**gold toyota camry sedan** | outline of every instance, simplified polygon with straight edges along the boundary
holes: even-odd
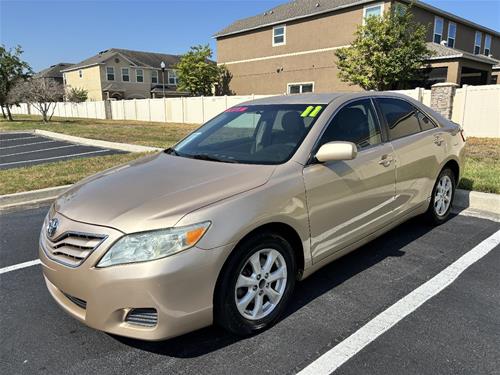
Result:
[[[442,223],[449,215],[456,185],[461,177],[465,141],[460,127],[405,95],[369,92],[351,94],[313,94],[273,97],[248,102],[228,109],[167,150],[103,172],[79,182],[58,198],[50,209],[41,232],[39,254],[47,287],[54,299],[67,313],[91,327],[114,334],[147,340],[160,340],[183,334],[215,323],[236,334],[247,335],[259,332],[277,322],[292,298],[295,284],[323,266],[348,253],[410,218],[423,213],[432,224]]]

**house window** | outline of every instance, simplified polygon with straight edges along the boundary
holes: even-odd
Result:
[[[484,55],[489,56],[491,53],[491,37],[492,39],[491,35],[487,34],[485,36],[484,53]]]
[[[474,53],[475,54],[480,54],[481,49],[482,33],[478,31],[476,31],[475,36]]]
[[[363,22],[369,17],[379,17],[382,15],[383,11],[383,5],[381,2],[380,4],[376,4],[364,7],[363,12]]]
[[[288,94],[295,94],[308,93],[313,92],[314,88],[314,83],[312,82],[307,82],[303,83],[289,83],[288,86]]]
[[[177,85],[178,80],[177,73],[175,70],[168,70],[168,84],[173,85]]]
[[[83,71],[81,70],[79,70],[79,78],[83,78]]]
[[[273,41],[272,45],[275,46],[285,45],[286,43],[286,27],[285,25],[281,25],[279,26],[275,26],[273,29]]]
[[[443,29],[443,25],[444,23],[443,18],[439,17],[436,16],[434,22],[434,34],[433,39],[434,43],[440,44],[442,39]]]
[[[113,81],[115,80],[114,67],[106,67],[106,72],[107,80],[109,81]]]
[[[128,68],[122,68],[122,81],[124,82],[128,82],[130,81],[129,70]]]
[[[140,83],[144,82],[143,70],[141,69],[136,69],[136,82]]]
[[[152,74],[151,77],[151,82],[154,84],[158,83],[158,71],[154,70],[150,73]]]
[[[454,48],[456,36],[457,26],[455,23],[451,22],[449,22],[448,29],[448,35],[447,46],[451,48]]]

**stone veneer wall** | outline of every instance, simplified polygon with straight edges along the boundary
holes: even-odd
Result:
[[[453,110],[453,104],[454,98],[458,85],[454,83],[446,82],[436,84],[431,87],[431,107],[439,113],[448,119],[451,119]]]

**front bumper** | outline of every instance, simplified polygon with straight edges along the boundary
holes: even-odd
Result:
[[[204,250],[194,247],[175,255],[154,261],[114,266],[105,268],[96,268],[95,265],[109,248],[122,234],[108,228],[92,226],[72,221],[56,213],[65,228],[81,231],[83,225],[85,231],[106,231],[108,238],[77,267],[71,267],[53,259],[43,240],[44,235],[42,230],[39,254],[47,287],[56,302],[69,314],[93,328],[114,334],[146,340],[160,340],[180,335],[212,324],[213,319],[212,304],[216,281],[223,264],[231,249],[230,245],[209,250]],[[125,318],[130,309],[154,308],[159,316],[155,327],[147,327],[126,322]],[[75,303],[75,298],[87,304]]]

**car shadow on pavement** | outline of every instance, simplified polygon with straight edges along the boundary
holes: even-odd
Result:
[[[295,292],[290,304],[281,320],[283,320],[313,300],[336,287],[357,274],[390,257],[402,257],[406,254],[401,249],[430,231],[434,228],[424,222],[421,218],[417,217],[405,223],[347,255],[324,267],[302,282],[297,283]],[[162,355],[178,358],[193,358],[213,352],[244,339],[231,334],[216,326],[210,326],[182,336],[159,342],[150,342],[111,335],[115,339],[124,344],[138,349]]]

